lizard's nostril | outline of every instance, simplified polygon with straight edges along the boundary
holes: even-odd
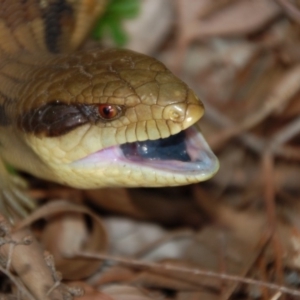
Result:
[[[185,117],[185,113],[187,105],[182,103],[180,104],[174,104],[167,106],[164,110],[163,115],[164,119],[174,121],[172,122],[180,123],[184,121]]]

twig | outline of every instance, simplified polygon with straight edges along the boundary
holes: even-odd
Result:
[[[275,265],[277,278],[275,279],[282,281],[283,276],[282,273],[283,268],[282,263],[282,248],[280,240],[278,236],[277,226],[276,209],[275,199],[276,193],[275,195],[274,176],[274,158],[272,152],[268,148],[264,153],[262,160],[262,172],[264,183],[264,196],[266,208],[268,223],[270,231],[272,235],[272,239],[271,240],[274,248],[275,258]]]
[[[286,126],[278,132],[272,137],[271,145],[270,146],[272,150],[277,148],[281,145],[287,142],[296,136],[300,131],[300,116],[292,121]]]
[[[54,257],[49,252],[45,252],[44,255],[45,261],[47,265],[51,271],[54,282],[53,286],[48,290],[47,295],[48,296],[57,288],[61,285],[61,283],[62,277],[60,273],[56,271],[54,260]]]
[[[18,290],[23,292],[29,300],[36,300],[36,299],[26,288],[20,281],[16,279],[10,271],[5,268],[3,268],[0,264],[0,271],[8,277],[15,285],[18,289]]]
[[[55,297],[62,300],[63,296],[60,291],[54,291],[54,295],[49,298],[46,294],[46,289],[52,287],[54,283],[51,272],[45,262],[40,244],[35,240],[28,229],[23,229],[11,233],[11,239],[18,241],[18,246],[13,248],[13,256],[11,260],[11,266],[24,286],[26,286],[35,298],[40,299],[49,300]],[[0,255],[4,257],[8,257],[10,252],[9,249],[9,245],[3,245],[0,249]],[[32,246],[27,247],[28,243]],[[27,237],[31,236],[31,238]]]
[[[274,199],[275,199],[274,178],[273,179],[274,171],[274,166],[273,157],[272,153],[268,150],[266,150],[262,158],[262,174],[264,182],[264,195],[267,213],[268,219],[268,223],[270,227],[270,230],[272,234],[275,232],[276,228],[276,213]]]
[[[282,295],[282,293],[281,292],[277,292],[270,300],[278,300]]]
[[[259,110],[251,114],[242,122],[238,126],[224,116],[219,122],[226,122],[227,128],[224,129],[223,134],[217,136],[215,140],[219,142],[217,144],[219,147],[230,139],[240,135],[256,126],[263,121],[272,114],[281,110],[286,105],[299,90],[300,72],[300,65],[297,65],[292,69],[288,71],[274,87],[270,92],[268,97],[263,103]]]
[[[98,260],[107,260],[118,263],[122,264],[129,265],[141,268],[148,268],[161,270],[174,272],[178,272],[209,277],[213,278],[217,278],[221,280],[234,281],[246,284],[259,286],[269,288],[267,289],[273,290],[287,294],[295,296],[300,296],[300,291],[283,286],[275,284],[260,281],[253,279],[248,278],[244,278],[237,276],[223,273],[219,273],[211,271],[198,269],[194,268],[193,269],[189,268],[175,266],[150,262],[143,262],[131,259],[118,257],[102,254],[96,254],[84,252],[75,252],[72,257],[80,257]],[[70,258],[70,255],[66,256]]]
[[[215,124],[221,127],[228,127],[227,132],[226,129],[222,132],[226,134],[224,135],[219,133],[215,135],[211,138],[208,138],[208,142],[215,151],[221,148],[229,139],[233,137],[232,133],[235,134],[234,129],[232,129],[231,133],[229,128],[237,128],[239,126],[227,117],[222,114],[215,108],[208,103],[205,103],[206,113],[206,117]],[[263,139],[248,132],[241,132],[237,137],[243,144],[258,154],[262,154],[267,146],[265,141]],[[285,146],[278,143],[272,147],[272,152],[274,155],[288,159],[293,159],[299,161],[300,157],[299,150],[289,146]],[[287,127],[286,130],[293,130]],[[275,134],[275,140],[277,140],[277,136]]]
[[[208,138],[208,142],[215,151],[221,148],[229,139],[233,137],[233,135],[238,133],[236,128],[240,127],[233,121],[231,119],[220,112],[213,106],[209,103],[205,102],[205,117],[215,124],[225,129],[221,133],[215,134],[212,138]],[[250,133],[243,133],[238,134],[238,138],[249,148],[257,153],[261,154],[265,147],[265,143],[261,138],[257,137]]]
[[[12,256],[15,245],[15,243],[10,243],[9,246],[8,257],[6,265],[6,270],[9,270],[11,265]]]
[[[260,109],[254,113],[250,114],[240,125],[240,132],[248,130],[259,124],[274,112],[282,110],[283,107],[286,106],[291,99],[300,89],[299,85],[300,75],[300,65],[297,65],[292,69],[286,72],[286,73],[270,92],[269,96],[267,98],[263,103]]]
[[[259,257],[258,263],[258,267],[260,278],[261,280],[265,281],[267,280],[266,263],[266,257],[262,255],[263,256]],[[266,287],[262,287],[261,290],[262,298],[265,299],[269,299],[269,292],[270,292]]]
[[[300,12],[290,1],[286,0],[276,0],[277,2],[287,14],[291,19],[299,24],[300,24]]]
[[[220,0],[218,1],[214,1],[210,3],[210,5],[201,11],[200,12],[198,16],[200,17],[198,18],[204,19],[209,17],[216,12],[217,12],[220,10],[221,10],[227,6],[232,4],[234,2],[238,0]]]

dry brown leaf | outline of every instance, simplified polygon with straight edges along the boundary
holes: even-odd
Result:
[[[232,2],[232,5],[228,5],[205,18],[199,18],[201,11],[206,10],[209,5],[211,5],[211,1],[207,0],[196,0],[190,1],[189,5],[186,5],[186,1],[182,0],[178,0],[178,3],[180,18],[179,22],[180,26],[181,37],[185,40],[189,40],[197,38],[202,38],[210,36],[231,35],[243,35],[260,29],[273,19],[280,14],[281,11],[278,5],[271,0],[242,0]]]
[[[197,283],[186,280],[181,277],[178,278],[169,272],[168,274],[160,274],[157,272],[147,271],[149,272],[145,271],[138,274],[129,281],[129,283],[135,286],[139,286],[155,288],[168,289],[176,291],[193,291],[201,289],[201,286]]]
[[[19,279],[29,291],[35,299],[40,299],[51,300],[53,296],[57,299],[63,300],[62,294],[58,290],[54,290],[49,296],[47,293],[55,284],[51,270],[47,265],[44,258],[44,254],[40,244],[36,240],[28,229],[22,229],[12,232],[9,238],[16,242],[21,242],[30,239],[30,243],[26,244],[14,245],[9,243],[5,244],[0,247],[0,254],[2,259],[8,262],[7,270],[11,267],[18,276]],[[25,292],[21,290],[26,296],[30,299]]]
[[[84,282],[78,282],[74,281],[76,282],[70,282],[68,285],[71,287],[76,287],[74,288],[80,287],[85,291],[84,295],[80,297],[77,297],[76,300],[113,300],[113,298],[106,294],[94,288],[90,285]]]
[[[146,291],[144,291],[135,287],[123,285],[111,285],[113,286],[106,287],[102,289],[102,292],[110,296],[114,300],[147,300],[154,299],[148,295],[147,295]]]
[[[128,189],[122,189],[105,188],[101,189],[84,191],[90,201],[91,201],[95,204],[107,210],[124,214],[127,214],[139,218],[145,218],[146,214],[133,205]]]
[[[201,292],[179,292],[177,295],[176,300],[220,300],[220,295],[203,291]]]
[[[121,283],[125,283],[129,282],[132,278],[136,276],[136,272],[133,270],[127,267],[119,266],[117,265],[105,270],[103,270],[99,276],[95,275],[96,278],[93,279],[93,285],[98,286],[100,286],[119,282]]]
[[[41,207],[35,211],[26,219],[18,224],[17,228],[22,228],[31,224],[40,219],[47,219],[48,223],[42,236],[42,241],[47,250],[54,254],[57,269],[61,271],[64,279],[70,279],[74,280],[84,278],[94,273],[100,266],[102,262],[95,262],[91,260],[79,259],[66,259],[63,255],[82,250],[105,252],[107,247],[107,237],[105,229],[100,218],[85,207],[64,201],[54,201]],[[90,217],[91,222],[89,231],[83,215]],[[75,231],[76,227],[79,231]]]

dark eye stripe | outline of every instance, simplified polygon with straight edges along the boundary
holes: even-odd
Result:
[[[26,113],[19,118],[18,126],[22,130],[29,133],[33,133],[37,135],[44,135],[48,137],[54,137],[63,135],[69,132],[79,126],[87,123],[90,121],[86,114],[82,110],[78,105],[69,105],[62,103],[56,102],[52,102],[41,107],[37,109],[34,109]]]
[[[99,104],[67,104],[57,101],[53,101],[41,107],[33,109],[20,116],[17,121],[18,123],[18,127],[23,131],[37,135],[43,135],[49,137],[54,137],[61,136],[80,126],[88,123],[93,124],[97,122],[105,123],[117,119],[108,120],[104,119],[99,113],[98,108]],[[122,115],[122,107],[117,106],[120,110],[118,117]],[[0,107],[0,114],[1,112],[1,105]],[[111,106],[108,103],[107,106]]]

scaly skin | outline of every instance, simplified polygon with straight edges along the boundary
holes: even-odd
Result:
[[[102,11],[104,3],[97,1],[82,1],[60,0],[52,7],[49,0],[29,1],[24,3],[19,0],[1,0],[0,7],[0,39],[5,42],[0,42],[0,211],[8,216],[10,211],[14,211],[23,216],[31,205],[17,187],[6,171],[1,160],[19,169],[45,179],[80,188],[95,188],[107,186],[167,186],[186,184],[207,179],[217,171],[217,162],[212,166],[210,171],[202,174],[178,173],[126,162],[102,161],[90,167],[80,164],[81,160],[98,151],[129,142],[155,140],[168,137],[188,128],[200,119],[204,112],[203,105],[189,87],[175,76],[161,63],[153,58],[127,50],[100,50],[76,51],[91,26],[96,16]],[[104,120],[95,116],[87,121],[77,114],[83,110],[98,107],[99,104],[117,105],[122,112],[116,119]],[[67,125],[74,120],[68,116],[73,113],[78,124],[70,129]],[[54,110],[50,116],[42,120],[39,116]]]

